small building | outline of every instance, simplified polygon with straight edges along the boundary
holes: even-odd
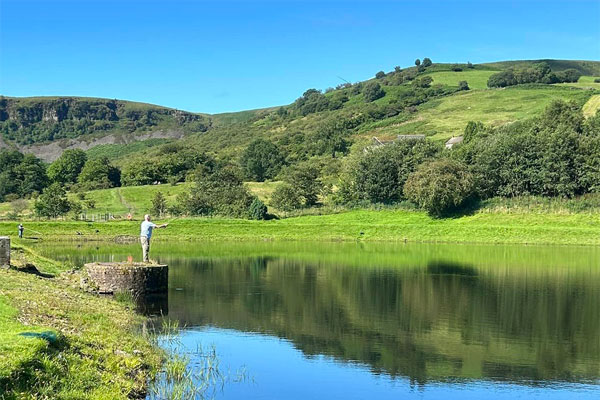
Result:
[[[445,144],[445,148],[447,149],[450,149],[455,145],[459,144],[463,142],[464,138],[463,136],[458,136],[450,138]]]

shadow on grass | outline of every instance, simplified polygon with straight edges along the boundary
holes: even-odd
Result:
[[[475,214],[479,210],[482,208],[482,201],[479,199],[472,199],[469,200],[459,207],[444,212],[440,214],[429,214],[432,218],[439,219],[456,219],[467,216],[471,216]]]
[[[28,332],[22,333],[21,336],[41,338],[48,341],[48,346],[39,351],[29,360],[22,363],[8,376],[0,379],[0,398],[4,400],[15,399],[22,399],[24,395],[30,395],[33,397],[43,385],[46,391],[47,387],[61,381],[62,374],[69,369],[64,365],[66,361],[60,354],[70,348],[68,341],[61,335],[57,335],[55,332],[47,331],[42,333]]]

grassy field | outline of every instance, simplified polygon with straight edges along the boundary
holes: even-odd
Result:
[[[482,212],[455,218],[435,219],[422,212],[402,210],[359,210],[327,215],[294,217],[280,220],[258,221],[218,218],[183,218],[172,220],[168,228],[160,231],[154,236],[156,240],[325,240],[335,241],[339,240],[475,243],[512,243],[590,245],[600,245],[600,216],[596,213],[541,213],[521,211],[493,212]],[[35,236],[45,240],[104,240],[124,235],[136,238],[139,234],[139,221],[89,222],[29,222],[25,224],[26,236],[35,231]],[[0,235],[16,235],[16,222],[0,222]]]
[[[435,72],[427,75],[433,78],[433,84],[440,84],[452,86],[458,86],[458,81],[466,81],[471,89],[486,89],[488,80],[491,75],[499,71],[487,70],[472,70],[468,69],[460,72],[449,71]]]
[[[593,82],[595,81],[593,80],[598,79],[598,76],[581,76],[577,82],[573,83],[564,83],[556,84],[556,86],[568,86],[582,88],[587,89],[585,88],[600,89],[600,83]]]
[[[166,198],[168,204],[174,204],[177,195],[189,189],[192,183],[182,183],[175,186],[166,184],[160,185],[135,186],[96,190],[89,191],[85,193],[85,200],[81,200],[76,193],[68,193],[69,200],[82,201],[93,200],[95,207],[87,211],[88,214],[101,214],[110,213],[115,215],[125,217],[129,212],[134,217],[148,213],[152,206],[151,202],[157,192],[161,192]],[[272,193],[279,182],[249,182],[245,184],[252,193],[264,201],[268,201]],[[0,203],[0,215],[5,217],[10,214],[13,210],[10,202]],[[21,215],[27,217],[31,217],[33,212],[33,201],[27,199],[28,207]]]
[[[443,140],[461,134],[469,121],[481,121],[487,124],[500,125],[518,120],[532,117],[540,113],[555,99],[573,100],[582,105],[595,93],[589,91],[564,87],[547,86],[529,87],[516,87],[497,89],[474,90],[463,92],[435,101],[429,102],[417,112],[412,120],[399,124],[392,124],[387,127],[378,127],[378,133],[382,135],[409,134],[425,134],[439,140]]]
[[[161,352],[136,330],[143,319],[131,310],[113,300],[88,294],[77,288],[78,282],[70,280],[73,275],[66,274],[53,278],[43,278],[17,270],[25,264],[33,264],[42,272],[61,272],[66,266],[39,256],[26,248],[17,246],[11,253],[15,269],[0,271],[0,350],[0,399],[125,399],[136,398],[143,394],[149,378],[155,373],[161,361]]]
[[[596,114],[599,109],[600,111],[600,95],[594,95],[587,101],[583,107],[583,112],[584,116],[589,117],[590,117]]]

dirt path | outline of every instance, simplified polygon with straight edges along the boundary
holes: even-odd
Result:
[[[116,191],[117,194],[120,202],[124,207],[128,209],[129,214],[133,214],[137,211],[135,207],[128,203],[123,196],[120,188],[117,188]]]

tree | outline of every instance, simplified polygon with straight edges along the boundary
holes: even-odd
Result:
[[[430,87],[432,82],[433,82],[433,78],[430,76],[424,76],[424,77],[413,80],[411,84],[412,86],[420,88],[428,88]]]
[[[377,79],[381,79],[385,77],[386,75],[384,71],[380,71],[376,73],[375,78]]]
[[[99,189],[120,186],[120,177],[121,173],[119,169],[113,166],[110,162],[107,157],[101,157],[101,158],[90,160],[86,162],[78,178],[78,182],[84,187],[89,190],[92,189]]]
[[[247,218],[253,198],[243,183],[241,171],[233,166],[228,165],[212,171],[199,168],[195,174],[195,184],[189,192],[182,196],[178,196],[178,208],[184,210],[193,215],[218,215],[241,218]]]
[[[48,176],[52,182],[59,182],[64,184],[69,183],[75,183],[87,159],[86,153],[80,149],[70,149],[64,151],[60,157],[52,163],[48,169]]]
[[[421,60],[417,58],[415,61],[415,64],[418,68],[421,64]]]
[[[494,87],[504,87],[514,85],[517,83],[514,74],[512,70],[507,70],[491,75],[488,79],[487,86],[491,88]]]
[[[377,82],[370,81],[366,83],[363,90],[363,94],[366,102],[371,102],[385,96],[385,93],[381,87]]]
[[[275,177],[279,172],[284,163],[284,158],[278,146],[267,140],[259,138],[250,143],[242,155],[241,160],[241,164],[245,174],[248,179],[260,182]]]
[[[26,154],[19,165],[14,169],[20,182],[19,194],[22,196],[26,196],[35,192],[41,192],[45,188],[48,183],[48,178],[46,173],[46,169],[42,161],[31,154]]]
[[[458,81],[458,89],[462,91],[469,90],[470,90],[467,81],[462,80],[464,81]]]
[[[249,208],[249,218],[255,220],[262,220],[266,219],[267,215],[267,208],[265,204],[257,197],[254,197],[254,198]]]
[[[321,192],[323,188],[323,185],[319,178],[319,171],[317,167],[308,163],[298,165],[284,180],[288,183],[296,190],[298,194],[303,200],[303,205],[307,207],[317,204],[318,200],[318,196]]]
[[[274,207],[280,210],[288,212],[302,207],[302,201],[301,197],[298,192],[294,187],[287,183],[283,183],[278,186],[273,193],[270,204]]]
[[[340,120],[327,123],[318,129],[312,137],[312,147],[315,149],[314,154],[320,155],[323,154],[330,154],[332,158],[335,158],[337,152],[343,154],[347,152],[349,146],[349,142],[347,139],[347,132],[344,125],[344,121],[338,121]]]
[[[402,188],[409,174],[413,172],[419,164],[436,156],[440,147],[427,141],[404,140],[380,148],[376,148],[361,154],[355,164],[350,165],[347,181],[343,184],[347,201],[366,200],[373,203],[390,203],[403,199]]]
[[[66,196],[66,192],[63,188],[60,183],[56,182],[46,188],[36,201],[35,200],[34,208],[37,215],[43,217],[55,218],[59,216],[64,215],[70,210],[70,204]]]
[[[423,59],[422,66],[424,67],[428,67],[432,65],[432,63],[431,59],[426,57],[426,58]]]
[[[458,161],[445,159],[447,160],[438,160],[423,164],[418,170],[409,176],[404,186],[404,193],[406,197],[428,211],[431,215],[442,216],[448,212],[462,205],[466,200],[472,196],[474,188],[474,183],[473,178],[466,165]]]
[[[155,195],[152,200],[152,204],[151,213],[156,215],[160,217],[164,214],[167,209],[167,204],[166,199],[162,193],[162,192],[158,191]]]

